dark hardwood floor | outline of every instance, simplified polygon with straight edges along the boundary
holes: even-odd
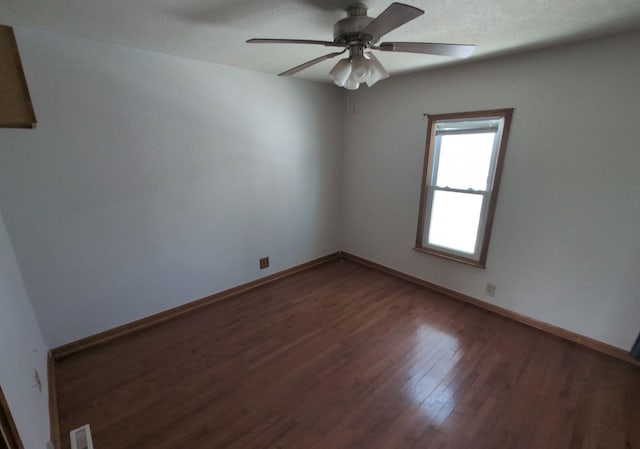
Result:
[[[90,422],[96,449],[186,448],[193,449],[265,449],[270,448],[311,449],[356,448],[362,449],[461,448],[627,449],[640,447],[640,372],[639,368],[352,262],[333,262],[276,282],[109,344],[89,349],[56,362],[59,414],[64,449],[69,449],[69,430]]]

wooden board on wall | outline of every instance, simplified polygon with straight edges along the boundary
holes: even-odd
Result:
[[[6,400],[1,388],[0,389],[0,449],[25,449],[19,437],[15,423],[12,417]]]
[[[36,120],[22,66],[14,33],[12,27],[0,25],[0,128],[35,128]]]

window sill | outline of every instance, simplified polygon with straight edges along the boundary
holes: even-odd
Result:
[[[440,257],[449,260],[480,268],[485,269],[486,267],[486,261],[479,261],[451,254],[433,249],[420,247],[414,247],[413,250],[419,252],[428,254]]]

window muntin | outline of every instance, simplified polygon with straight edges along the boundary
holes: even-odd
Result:
[[[479,266],[485,266],[492,220],[497,196],[497,190],[506,144],[512,109],[436,115],[429,115],[428,140],[420,208],[420,215],[416,246],[418,250]]]

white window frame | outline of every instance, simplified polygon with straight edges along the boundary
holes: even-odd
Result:
[[[504,159],[513,109],[492,110],[445,114],[428,115],[428,123],[427,142],[423,175],[418,226],[415,250],[480,267],[485,268],[501,173]],[[478,133],[481,132],[491,132],[496,134],[488,176],[487,190],[463,189],[437,186],[435,182],[439,160],[441,135],[453,134]],[[473,255],[450,248],[435,245],[428,242],[429,229],[434,195],[437,190],[475,195],[481,195],[483,198],[475,247]],[[445,129],[448,123],[452,124],[452,129]],[[492,127],[490,122],[497,122],[497,126]]]

